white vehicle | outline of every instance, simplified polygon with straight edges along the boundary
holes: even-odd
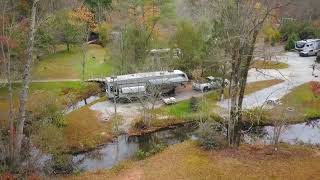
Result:
[[[320,50],[320,39],[315,39],[311,40],[308,40],[300,52],[299,55],[303,57],[312,56],[317,55],[317,54]]]
[[[131,74],[123,75],[112,77],[106,77],[105,82],[106,92],[109,99],[114,99],[114,97],[119,98],[128,98],[128,99],[140,97],[145,95],[149,92],[153,90],[152,87],[160,88],[161,93],[166,93],[174,91],[176,87],[185,83],[189,81],[187,75],[183,72],[179,70],[172,71],[166,71],[150,72]]]
[[[177,102],[176,98],[172,97],[167,97],[169,98],[162,98],[162,100],[165,104],[170,105],[178,103]]]
[[[309,39],[305,40],[301,40],[296,42],[295,45],[295,50],[300,51],[298,52],[302,51],[306,44],[307,43],[313,40],[314,39]]]
[[[282,105],[282,103],[280,99],[275,97],[271,98],[269,98],[266,102],[267,105],[275,106],[278,105]]]
[[[219,89],[217,88],[221,87],[222,81],[223,79],[219,77],[214,77],[210,76],[206,78],[207,80],[207,82],[203,83],[193,83],[193,89],[198,91],[202,91],[203,92],[215,89]],[[225,86],[228,86],[229,82],[228,80],[225,80]]]

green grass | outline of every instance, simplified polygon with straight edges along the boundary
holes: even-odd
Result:
[[[110,170],[102,170],[95,172],[91,172],[75,176],[67,177],[67,179],[136,179],[151,180],[155,179],[159,180],[178,179],[198,180],[199,179],[289,179],[317,179],[320,175],[320,161],[319,150],[301,146],[287,145],[280,145],[276,152],[272,146],[244,145],[237,150],[226,149],[209,151],[205,151],[200,148],[196,142],[188,141],[181,144],[172,146],[161,152],[142,161],[126,161]]]
[[[294,89],[288,94],[282,98],[282,102],[284,103],[284,106],[293,107],[299,112],[303,118],[304,119],[310,119],[319,118],[320,116],[320,97],[316,97],[312,91],[310,84],[311,83],[306,83]]]
[[[82,57],[83,59],[82,49],[79,47],[73,47],[70,52],[65,50],[57,52],[56,54],[52,54],[46,57],[35,63],[33,70],[33,79],[80,79],[82,75]],[[106,76],[111,74],[113,69],[114,64],[111,60],[108,53],[108,49],[102,47],[97,45],[90,45],[89,48],[86,59],[85,72],[85,78],[89,78],[92,76],[99,76],[101,75]]]
[[[251,66],[252,68],[261,69],[285,69],[289,67],[289,65],[285,63],[274,61],[269,61],[258,60],[254,61],[252,66]]]
[[[245,120],[256,122],[271,124],[275,123],[278,121],[284,121],[288,123],[299,123],[311,120],[312,119],[316,119],[320,118],[320,97],[316,97],[313,93],[311,89],[310,82],[302,85],[295,88],[281,99],[282,105],[277,106],[271,109],[266,109],[256,108],[249,110],[245,113]],[[287,110],[288,106],[294,110],[292,111]]]
[[[30,86],[30,94],[31,94],[36,91],[41,91],[52,92],[57,96],[61,95],[62,90],[66,88],[68,88],[81,89],[85,87],[85,83],[79,82],[48,82],[42,83],[38,82],[36,83],[31,83]],[[7,97],[8,93],[6,87],[1,87],[0,90],[0,120],[5,119],[7,119],[8,105]],[[15,83],[13,84],[14,96],[14,103],[18,105],[18,100],[20,93],[21,87],[21,83]]]
[[[63,89],[67,88],[71,88],[80,89],[85,87],[85,83],[83,83],[79,81],[80,82],[34,82],[30,83],[30,93],[31,93],[38,90],[48,91],[53,92],[58,95],[60,94]],[[21,88],[21,83],[15,83],[13,84],[14,94],[16,95],[20,92]],[[2,87],[1,89],[0,87],[0,97],[4,97],[7,96],[7,92],[8,94],[6,87]]]

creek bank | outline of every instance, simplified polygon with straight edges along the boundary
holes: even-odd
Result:
[[[101,169],[109,169],[123,160],[134,158],[139,151],[149,152],[155,146],[159,144],[167,146],[178,144],[190,139],[196,139],[196,133],[197,127],[191,124],[170,129],[163,130],[134,136],[124,135],[118,136],[115,141],[92,151],[77,155],[73,157],[73,162],[78,165],[75,168],[79,169],[84,172],[89,171],[95,171]],[[301,143],[315,145],[320,144],[320,120],[317,120],[312,123],[304,123],[286,126],[283,130],[282,134],[279,141],[291,144]],[[263,127],[259,126],[251,131],[246,133],[244,139],[245,142],[251,144],[270,144],[274,127],[269,126]],[[306,133],[307,130],[310,133]]]

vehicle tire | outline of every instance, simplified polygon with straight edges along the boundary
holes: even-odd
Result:
[[[203,90],[203,92],[208,92],[210,89],[208,87],[204,87]]]

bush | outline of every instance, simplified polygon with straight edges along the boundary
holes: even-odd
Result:
[[[200,106],[199,99],[195,97],[192,97],[190,100],[190,108],[192,111],[193,112],[198,112],[200,110]]]
[[[110,24],[104,22],[104,23],[99,24],[98,28],[99,36],[100,41],[101,45],[105,47],[109,42],[110,40],[109,33],[110,35],[111,28]]]
[[[224,134],[224,129],[221,124],[220,124],[216,122],[203,122],[205,123],[200,123],[199,128],[197,131],[197,134],[199,138],[199,142],[201,146],[202,147],[207,150],[216,149],[220,148],[225,147],[228,145],[226,136]]]
[[[265,42],[270,42],[272,46],[276,44],[275,43],[279,42],[281,38],[281,35],[279,31],[271,26],[269,26],[264,29],[265,38]]]
[[[145,129],[149,126],[144,121],[142,118],[139,118],[137,119],[132,122],[132,126],[134,129],[141,130]]]
[[[294,33],[290,35],[286,44],[285,49],[287,51],[291,50],[295,48],[295,42],[299,40],[299,38],[297,34],[295,33]]]
[[[52,159],[49,160],[45,162],[44,172],[49,175],[65,175],[70,174],[76,171],[76,169],[74,169],[74,164],[72,160],[72,156],[71,155],[63,154],[65,155],[60,154],[62,155],[53,156]]]
[[[295,21],[288,21],[284,23],[283,23],[280,28],[281,38],[281,39],[285,41],[289,39],[289,37],[293,34],[298,34],[301,28],[301,24]]]
[[[153,144],[151,148],[149,150],[145,150],[139,149],[136,154],[136,158],[140,160],[141,160],[156,154],[164,150],[164,149],[168,146],[162,143],[156,143],[158,144]]]

